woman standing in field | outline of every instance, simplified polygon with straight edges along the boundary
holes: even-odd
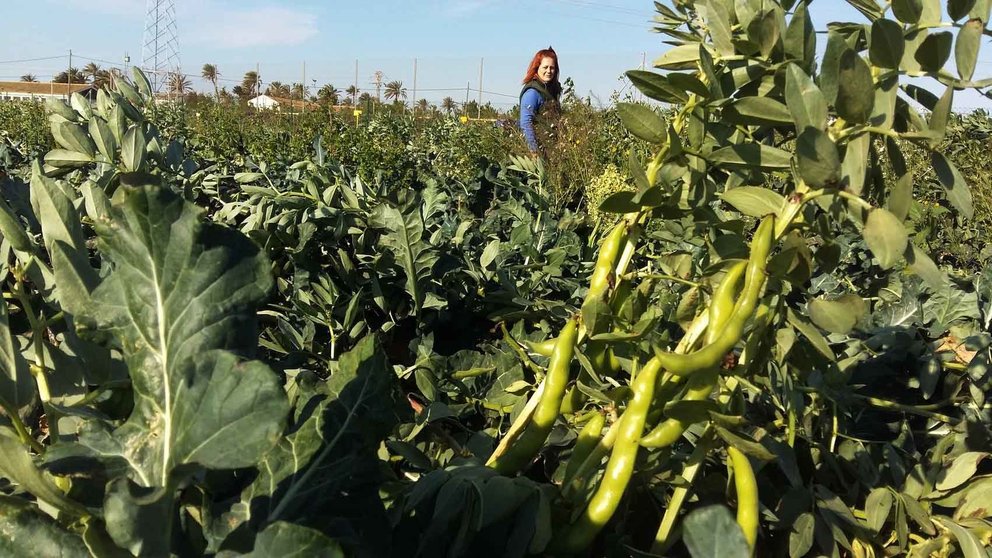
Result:
[[[535,130],[535,123],[539,118],[543,119],[556,116],[560,109],[559,100],[562,88],[558,78],[559,74],[558,59],[554,50],[550,46],[535,54],[529,65],[523,81],[524,85],[520,95],[520,125],[531,153],[536,153],[541,148]]]

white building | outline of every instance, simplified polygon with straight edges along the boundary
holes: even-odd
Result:
[[[95,99],[96,89],[93,85],[84,83],[77,84],[55,83],[46,82],[0,81],[0,100],[17,100],[21,99],[34,100],[44,100],[52,98],[67,100],[72,93],[79,93],[91,100]]]
[[[248,104],[257,109],[262,110],[290,111],[309,110],[313,110],[318,107],[313,103],[295,99],[290,99],[279,97],[275,97],[264,94],[255,97],[249,100]]]

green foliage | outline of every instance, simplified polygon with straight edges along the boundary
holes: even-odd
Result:
[[[981,555],[992,536],[988,502],[992,273],[982,263],[989,196],[985,172],[986,115],[952,116],[953,90],[974,87],[975,20],[984,32],[989,3],[951,3],[948,14],[970,22],[940,33],[932,3],[851,1],[868,22],[832,24],[820,58],[806,3],[707,0],[657,4],[656,29],[677,45],[630,79],[649,98],[672,103],[664,113],[630,101],[602,111],[569,96],[547,159],[519,156],[519,137],[487,124],[413,118],[396,107],[355,122],[334,113],[254,114],[219,103],[155,106],[141,71],[89,104],[79,98],[46,106],[51,148],[28,161],[21,140],[6,141],[0,210],[0,529],[6,554],[416,556],[618,554],[693,556]],[[536,408],[546,429],[520,476],[499,474],[491,465],[518,442]],[[542,402],[549,362],[567,386]],[[936,82],[940,95],[900,81],[898,70]],[[566,321],[577,339],[566,354],[553,339]],[[942,70],[953,49],[959,77]]]

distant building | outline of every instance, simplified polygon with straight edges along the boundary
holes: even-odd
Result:
[[[313,110],[317,109],[318,105],[311,102],[295,99],[291,99],[279,97],[274,97],[263,94],[249,100],[248,104],[257,109],[262,110],[290,111]]]
[[[97,90],[93,85],[85,83],[74,84],[42,82],[0,81],[0,100],[18,100],[22,99],[35,100],[44,100],[52,98],[66,100],[72,93],[79,93],[91,101],[95,99]]]

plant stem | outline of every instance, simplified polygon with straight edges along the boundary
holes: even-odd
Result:
[[[711,427],[707,428],[699,439],[694,450],[686,462],[681,475],[686,484],[675,489],[666,509],[653,543],[650,552],[657,555],[664,555],[674,541],[671,537],[682,506],[688,496],[694,480],[712,446],[713,438],[713,431]]]

